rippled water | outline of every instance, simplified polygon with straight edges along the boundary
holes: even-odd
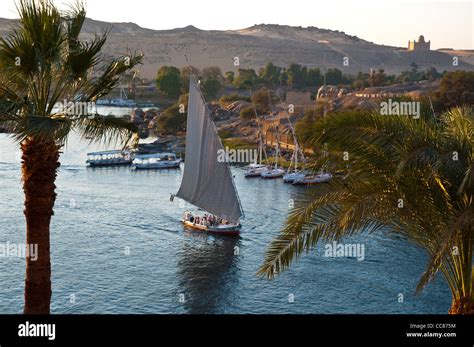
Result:
[[[62,164],[57,181],[58,193],[51,235],[53,297],[52,312],[57,313],[446,313],[450,305],[450,292],[441,276],[419,296],[414,296],[414,288],[426,264],[424,252],[401,239],[384,236],[360,236],[347,242],[365,243],[365,261],[349,258],[325,258],[322,246],[300,259],[291,269],[272,281],[257,278],[255,274],[263,259],[265,248],[280,229],[288,211],[288,199],[297,199],[303,188],[285,185],[280,181],[244,179],[242,170],[235,169],[236,183],[246,213],[241,238],[217,237],[185,230],[178,221],[185,206],[169,201],[170,194],[178,190],[182,171],[164,171],[134,172],[127,168],[90,169],[85,166],[85,152],[100,149],[80,141],[73,136],[61,158]],[[16,154],[17,146],[5,135],[0,134],[0,242],[25,243],[25,238],[19,158]],[[16,258],[0,258],[0,313],[22,313],[25,260]],[[397,302],[399,292],[404,294],[404,303]],[[295,301],[288,300],[292,294]]]

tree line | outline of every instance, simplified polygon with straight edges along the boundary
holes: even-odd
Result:
[[[296,90],[311,88],[313,92],[313,98],[317,89],[324,84],[331,85],[343,85],[353,89],[382,86],[398,83],[414,82],[424,80],[435,80],[443,76],[446,72],[440,73],[433,67],[423,70],[414,62],[398,75],[388,75],[383,69],[373,70],[367,73],[361,72],[354,74],[346,74],[337,68],[330,68],[324,71],[317,67],[313,68],[294,63],[286,67],[280,67],[271,62],[257,70],[250,68],[239,68],[237,72],[229,71],[223,73],[219,67],[215,66],[207,67],[201,70],[195,67],[187,67],[179,69],[173,66],[164,66],[159,69],[157,74],[156,83],[158,90],[168,97],[175,100],[181,95],[187,93],[189,75],[190,71],[200,79],[202,92],[208,101],[216,100],[224,87],[231,87],[244,90],[255,90],[263,87],[273,89],[279,87],[283,87]]]

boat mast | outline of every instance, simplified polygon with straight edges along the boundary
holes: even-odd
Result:
[[[295,153],[294,151],[295,159],[295,173],[297,172],[298,160],[298,146],[296,142],[295,145]]]
[[[263,136],[264,136],[261,124],[260,123],[260,119],[257,112],[255,104],[251,97],[251,101],[256,119],[256,123],[258,128],[259,142],[259,157],[260,155],[259,162],[260,166],[262,163],[263,154],[265,155],[265,159],[268,159],[266,151],[264,151],[264,145]],[[250,94],[252,95],[253,94],[252,89],[250,89]]]
[[[275,171],[278,167],[278,160],[279,148],[279,144],[280,138],[279,140],[278,124],[276,127],[276,137],[275,154]]]
[[[287,118],[288,122],[294,141],[295,148],[294,149],[294,154],[293,154],[295,162],[295,173],[297,169],[298,159],[298,152],[299,154],[300,152],[303,163],[305,162],[305,158],[304,154],[299,145],[297,138],[296,133],[290,118],[288,111],[285,108],[285,114]],[[283,104],[283,101],[279,93],[275,93],[279,96],[280,104]]]

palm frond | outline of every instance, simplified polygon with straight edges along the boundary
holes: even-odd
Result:
[[[110,144],[119,142],[124,144],[124,147],[133,143],[134,145],[138,140],[137,134],[138,130],[136,125],[122,118],[118,118],[114,116],[104,116],[96,114],[96,115],[79,116],[75,122],[74,127],[84,139],[91,139],[91,142]]]
[[[316,155],[311,164],[312,171],[318,171],[321,167],[344,173],[344,179],[339,182],[335,181],[320,189],[318,194],[312,193],[301,200],[290,214],[280,235],[274,239],[267,250],[265,260],[257,275],[272,278],[291,265],[292,261],[321,241],[338,240],[362,232],[373,232],[383,229],[400,234],[425,249],[431,260],[417,287],[418,292],[431,281],[440,269],[453,293],[453,298],[473,294],[472,285],[473,208],[472,204],[474,129],[473,125],[474,113],[471,107],[451,109],[438,119],[423,117],[417,120],[400,116],[385,116],[372,112],[346,111],[334,114],[316,121],[310,141]],[[454,257],[451,253],[451,248],[457,244],[461,249],[461,257]],[[349,159],[343,160],[343,154],[349,154]]]
[[[136,131],[135,126],[124,120],[96,115],[84,117],[59,114],[53,114],[53,109],[58,101],[94,101],[110,92],[118,83],[120,76],[142,62],[143,54],[135,53],[109,61],[102,56],[101,51],[106,41],[109,31],[87,41],[81,40],[79,36],[86,19],[86,11],[83,3],[79,1],[66,12],[61,13],[50,0],[39,1],[31,0],[20,0],[17,7],[20,15],[20,25],[12,29],[10,33],[0,40],[0,121],[8,123],[17,140],[21,141],[31,136],[53,139],[59,144],[64,144],[68,134],[72,129],[76,129],[86,137],[97,137],[100,142],[131,141]]]
[[[83,101],[95,101],[109,92],[118,85],[119,77],[124,73],[132,69],[139,64],[141,64],[144,54],[135,52],[134,54],[130,53],[130,55],[121,57],[109,63],[102,74],[98,77],[91,79],[84,88],[84,92]]]

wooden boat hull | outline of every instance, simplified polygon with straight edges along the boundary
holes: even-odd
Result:
[[[209,226],[209,227],[198,224],[193,223],[189,221],[183,220],[181,220],[184,226],[200,231],[205,232],[212,234],[225,235],[232,236],[236,236],[240,234],[241,225],[234,225],[227,227],[213,227]]]

